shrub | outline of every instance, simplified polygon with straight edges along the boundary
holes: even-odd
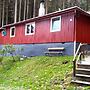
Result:
[[[13,62],[15,62],[14,55],[14,54],[16,50],[17,49],[13,46],[15,45],[11,45],[7,44],[9,45],[4,45],[3,49],[4,49],[6,54],[8,54],[8,53],[12,56],[13,60]]]

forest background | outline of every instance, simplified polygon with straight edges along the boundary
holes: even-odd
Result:
[[[33,18],[38,16],[38,13],[40,4],[40,0],[0,0],[0,27],[4,27],[2,26],[9,24],[14,23],[28,19]],[[87,11],[89,11],[90,9],[90,0],[45,0],[45,10],[46,14],[54,12],[60,10],[65,9],[69,7],[75,6],[79,6],[81,8]]]

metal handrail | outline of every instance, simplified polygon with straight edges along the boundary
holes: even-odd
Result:
[[[82,60],[81,55],[84,53],[80,52],[77,58],[77,61]]]
[[[75,60],[78,54],[80,49],[83,44],[81,43],[80,43],[77,50],[75,55],[73,61]]]
[[[83,52],[81,52],[79,53],[80,50],[83,45],[86,45],[86,43],[82,44],[83,43],[80,43],[77,50],[73,60],[73,75],[75,78],[76,70],[76,61],[81,60],[81,56],[84,55]],[[76,60],[77,55],[78,57]],[[78,54],[79,54],[79,55],[78,56]]]
[[[82,43],[84,44],[80,43],[77,50],[75,55],[73,61],[75,60],[78,54],[80,49],[81,49],[81,46],[86,45],[88,44],[86,43]]]
[[[82,52],[80,53],[79,54],[77,58],[77,60],[76,58],[73,62],[73,75],[75,78],[76,70],[76,63],[79,59],[81,62],[81,58]]]

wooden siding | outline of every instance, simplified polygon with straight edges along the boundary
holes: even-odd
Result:
[[[81,12],[77,12],[76,19],[76,40],[77,42],[88,43],[90,44],[90,17],[88,16],[86,16],[82,14],[79,13]]]
[[[50,22],[51,18],[48,18],[40,20],[35,20],[35,29],[36,27],[35,32],[35,34],[33,35],[29,35],[25,36],[25,23],[21,23],[17,25],[15,25],[16,29],[16,33],[15,37],[10,38],[10,27],[6,27],[7,34],[6,36],[2,36],[0,32],[0,44],[27,44],[34,43],[32,44],[37,43],[49,43],[53,42],[51,43],[56,42],[73,42],[74,40],[73,41],[74,37],[74,12],[67,12],[69,13],[60,14],[61,16],[61,20],[62,18],[61,23],[61,31],[55,32],[50,32]],[[54,15],[53,17],[55,17]],[[71,22],[70,20],[71,18]]]

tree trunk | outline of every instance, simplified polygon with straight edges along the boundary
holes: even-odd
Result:
[[[21,21],[21,8],[22,0],[20,0],[19,11],[19,21]]]
[[[86,1],[86,10],[88,11],[89,10],[88,8],[89,4],[88,6],[89,1],[87,0]]]
[[[34,4],[33,11],[33,17],[35,17],[35,10],[36,4],[36,0],[34,0]]]
[[[48,12],[48,0],[46,0],[46,15]]]
[[[15,12],[14,23],[18,22],[17,21],[17,0],[15,0]]]
[[[26,0],[24,2],[24,21],[26,18]]]
[[[6,7],[6,26],[8,23],[8,2],[7,0]]]
[[[2,16],[2,28],[4,24],[4,13],[5,1],[3,0],[3,5]]]
[[[27,18],[28,20],[29,9],[28,11],[29,7],[29,0],[27,0]]]
[[[64,10],[65,8],[65,0],[63,0],[63,6],[62,6]]]
[[[2,16],[1,18],[2,12],[2,4],[1,0],[0,0],[1,4],[0,2],[0,28],[1,26],[1,22]]]

